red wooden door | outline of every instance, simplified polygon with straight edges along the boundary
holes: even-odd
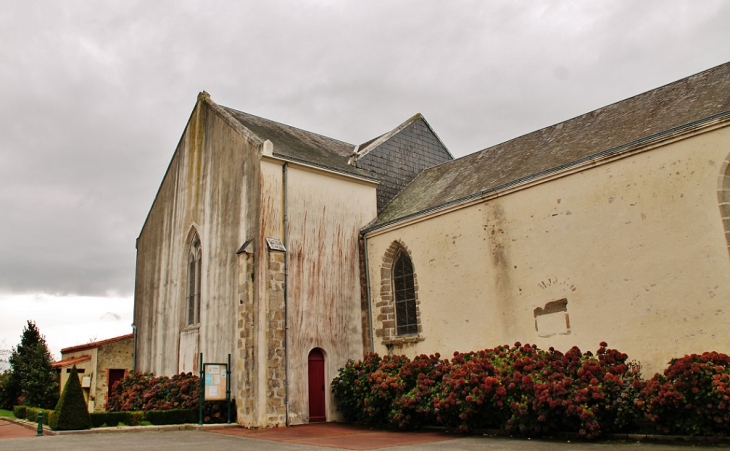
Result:
[[[124,378],[125,373],[125,369],[110,369],[108,376],[108,385],[107,402],[112,395],[113,387],[115,383]]]
[[[325,404],[325,384],[324,365],[325,361],[323,353],[320,349],[315,348],[310,353],[308,359],[309,404],[309,422],[321,422],[326,421]]]

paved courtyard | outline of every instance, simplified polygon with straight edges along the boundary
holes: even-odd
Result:
[[[454,436],[431,432],[404,433],[366,429],[355,426],[326,424],[294,427],[285,429],[252,431],[243,429],[168,431],[115,432],[36,437],[27,435],[15,438],[4,438],[0,434],[0,450],[27,451],[48,450],[61,451],[104,450],[207,451],[235,450],[286,451],[303,450],[314,451],[390,449],[394,451],[436,450],[491,451],[604,451],[615,450],[628,451],[685,451],[689,448],[699,446],[686,444],[678,445],[618,442],[612,443],[589,443],[558,441],[547,441],[485,437]],[[0,421],[0,430],[10,427],[17,428],[21,427]]]

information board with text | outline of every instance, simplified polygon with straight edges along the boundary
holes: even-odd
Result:
[[[224,364],[204,364],[204,400],[226,400],[226,391],[227,387],[226,383],[227,373],[226,375],[227,366]]]

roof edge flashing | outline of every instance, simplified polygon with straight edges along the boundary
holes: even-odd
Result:
[[[264,140],[250,130],[238,121],[223,107],[213,101],[208,93],[202,90],[198,97],[198,101],[205,104],[215,112],[230,126],[239,133],[254,146],[258,147],[263,144]]]
[[[479,191],[382,222],[377,217],[361,229],[361,233],[366,235],[374,232],[408,222],[420,217],[426,217],[433,213],[437,213],[476,200],[489,196],[498,196],[509,190],[529,188],[535,184],[558,177],[592,168],[600,164],[607,163],[653,149],[664,143],[683,139],[690,136],[730,125],[730,110],[666,130],[662,132],[642,138],[617,146],[523,177],[502,184],[497,186]],[[389,204],[396,200],[397,195]]]
[[[421,113],[417,113],[390,131],[378,137],[362,149],[356,149],[356,160],[363,157],[399,133],[419,119],[423,119],[429,129],[433,132],[430,126]]]

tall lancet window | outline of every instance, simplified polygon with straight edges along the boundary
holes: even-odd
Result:
[[[202,256],[200,240],[196,232],[191,242],[188,257],[188,283],[187,306],[187,317],[186,321],[187,325],[196,325],[200,323],[200,304],[201,282],[201,264]]]
[[[418,332],[418,328],[414,276],[414,272],[412,263],[406,252],[400,252],[397,258],[393,271],[395,306],[397,335],[413,334]]]

